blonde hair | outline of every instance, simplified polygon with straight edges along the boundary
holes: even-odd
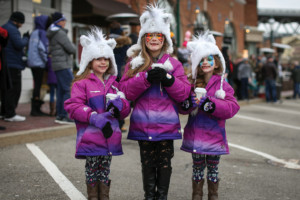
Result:
[[[72,82],[71,86],[73,86],[73,85],[76,81],[80,81],[80,80],[88,78],[90,76],[92,69],[92,63],[94,59],[93,60],[89,62],[83,73],[79,75],[76,75]],[[105,76],[107,74],[113,74],[113,69],[112,64],[110,58],[109,60],[109,66],[107,70],[104,75]]]
[[[193,77],[191,75],[189,79],[189,80],[191,84],[194,84],[195,82],[195,87],[200,87],[205,88],[208,82],[205,82],[204,75],[204,73],[201,67],[197,67],[196,76],[196,80],[191,78]],[[214,68],[213,75],[219,74],[220,75],[221,75],[223,71],[223,67],[220,59],[218,55],[213,55],[215,64],[215,66],[218,66],[218,68]]]
[[[145,39],[145,34],[143,37],[142,35],[141,42],[142,49],[143,50],[134,52],[133,58],[136,57],[141,53],[142,58],[144,58],[144,64],[136,68],[132,69],[130,65],[130,69],[127,72],[127,76],[130,77],[132,77],[136,75],[137,73],[142,72],[148,70],[148,69],[152,64],[152,60],[150,55],[148,51],[147,50]],[[164,37],[164,43],[162,47],[162,52],[166,52],[168,45],[166,41],[165,36]]]

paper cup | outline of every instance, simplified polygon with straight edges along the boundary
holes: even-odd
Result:
[[[207,92],[205,88],[201,88],[197,87],[197,89],[196,87],[194,91],[196,94],[196,96],[198,100],[200,100],[202,96],[203,98],[205,96]]]
[[[117,98],[118,95],[116,94],[111,93],[107,93],[106,96],[106,103],[107,105],[108,101],[113,100],[116,98]]]

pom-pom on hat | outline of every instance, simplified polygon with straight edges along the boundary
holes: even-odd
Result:
[[[83,48],[82,51],[81,55],[80,68],[76,75],[78,75],[82,74],[91,60],[103,57],[111,60],[112,65],[112,70],[111,75],[115,75],[116,76],[118,72],[113,51],[116,45],[116,41],[114,39],[110,39],[106,40],[106,38],[103,34],[101,29],[96,27],[93,27],[86,37],[86,35],[82,35],[80,38],[80,42]]]
[[[201,60],[206,57],[210,55],[215,55],[219,56],[223,68],[223,72],[221,76],[221,82],[220,89],[216,92],[215,96],[218,98],[223,99],[225,98],[225,91],[223,90],[224,74],[225,76],[226,67],[224,58],[216,43],[215,39],[212,34],[210,34],[208,30],[207,31],[203,33],[196,36],[194,36],[192,41],[188,42],[187,47],[192,53],[191,52],[192,72],[192,78],[196,80],[197,72],[197,68]]]
[[[130,48],[128,49],[127,54],[128,57],[132,57],[136,51],[141,51],[142,48],[141,44],[141,38],[147,33],[162,33],[165,37],[165,41],[167,42],[168,46],[166,53],[172,53],[173,51],[173,44],[171,39],[170,24],[172,18],[171,14],[165,12],[165,9],[161,8],[159,8],[157,4],[153,4],[155,5],[148,5],[145,10],[140,17],[140,21],[141,27],[139,34],[139,37],[137,43]],[[132,67],[132,68],[136,68],[144,62],[137,62],[143,60],[139,55],[131,61]]]
[[[25,17],[23,13],[18,11],[16,11],[12,13],[10,17],[10,20],[13,21],[23,24],[24,24],[25,20]]]

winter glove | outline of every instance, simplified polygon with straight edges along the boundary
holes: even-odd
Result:
[[[202,97],[199,104],[200,109],[205,112],[212,113],[214,112],[215,108],[215,104],[207,97]]]
[[[24,37],[25,37],[29,38],[30,36],[29,31],[28,31],[24,33],[23,36]]]
[[[107,122],[102,129],[102,132],[105,138],[107,139],[111,137],[113,133],[113,132],[110,122]]]
[[[175,80],[174,76],[166,72],[167,71],[161,68],[159,68],[161,72],[162,76],[162,78],[161,82],[164,87],[168,87],[172,86]]]
[[[183,102],[181,104],[181,108],[185,111],[190,110],[188,109],[196,107],[198,106],[197,101],[196,94],[194,93],[192,93],[190,97]]]
[[[113,117],[118,118],[120,117],[120,113],[123,107],[123,103],[119,95],[118,97],[112,100],[109,100],[107,104],[107,108],[106,110],[110,112]]]
[[[160,82],[162,79],[161,68],[155,67],[157,68],[152,69],[147,72],[147,78],[148,82],[152,83],[155,82]]]
[[[92,113],[94,114],[91,114],[89,121],[91,125],[93,125],[98,128],[101,129],[108,123],[111,123],[111,118],[110,120],[111,114],[110,112],[106,112],[104,113],[98,114]]]

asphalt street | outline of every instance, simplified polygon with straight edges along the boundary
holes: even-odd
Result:
[[[219,199],[226,200],[293,200],[300,199],[300,161],[300,100],[284,100],[282,104],[271,104],[261,103],[242,106],[238,114],[226,122],[227,136],[230,146],[230,155],[222,156],[219,168],[220,185],[219,192]],[[87,199],[84,170],[85,161],[74,159],[75,144],[76,136],[74,135],[24,144],[16,145],[0,148],[0,169],[0,200],[54,200]],[[143,200],[143,193],[141,171],[139,156],[138,142],[125,139],[128,134],[124,133],[122,142],[124,155],[113,157],[110,177],[111,181],[110,199],[115,200]],[[180,150],[181,140],[176,140],[175,145],[175,155],[172,161],[173,170],[168,199],[173,200],[186,200],[191,199],[192,187],[191,189],[192,160],[191,155]],[[187,116],[181,116],[181,123],[184,127],[187,120]],[[205,186],[205,199],[207,199],[207,187]]]

